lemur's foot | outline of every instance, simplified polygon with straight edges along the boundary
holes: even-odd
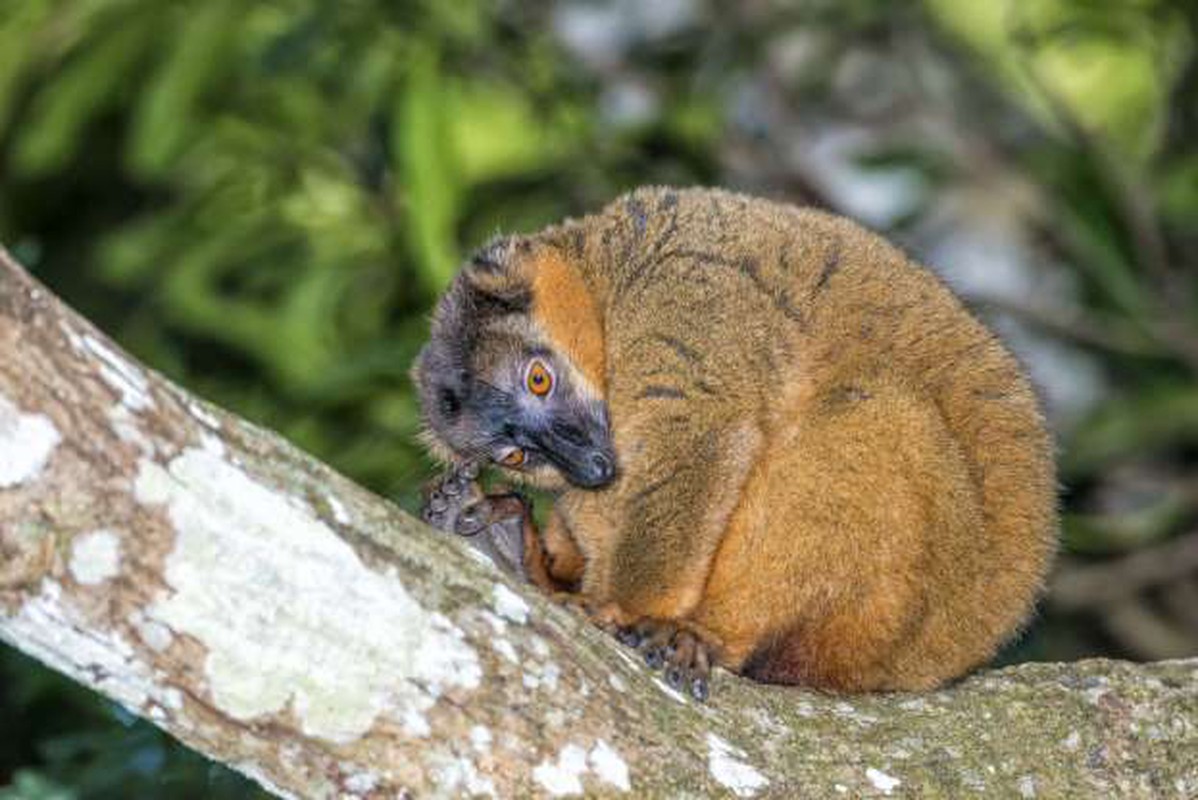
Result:
[[[466,462],[451,469],[427,487],[422,515],[425,522],[440,530],[467,538],[474,547],[486,555],[500,568],[522,579],[526,578],[524,566],[524,525],[526,509],[523,499],[513,494],[486,496],[478,482],[479,468],[475,462]]]
[[[623,643],[641,652],[647,665],[654,670],[663,669],[666,682],[673,688],[685,691],[697,700],[704,701],[709,697],[710,670],[715,649],[704,633],[693,626],[681,621],[646,619],[618,630],[615,635]]]

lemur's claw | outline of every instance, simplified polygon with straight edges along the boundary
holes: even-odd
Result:
[[[643,640],[641,633],[636,629],[632,627],[625,627],[617,630],[616,635],[617,640],[626,646],[635,649],[639,647]]]
[[[478,534],[492,519],[492,505],[487,498],[483,497],[461,508],[455,525],[454,532],[460,535],[469,537]]]
[[[646,664],[655,671],[662,668],[666,660],[666,654],[664,649],[660,647],[654,647],[644,651],[644,659]]]

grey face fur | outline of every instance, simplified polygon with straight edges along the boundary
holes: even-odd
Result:
[[[475,459],[499,464],[542,486],[560,483],[560,477],[579,488],[599,488],[614,481],[616,465],[605,403],[588,397],[574,384],[573,369],[549,342],[540,341],[528,313],[533,299],[525,288],[497,294],[481,291],[463,272],[441,300],[434,315],[431,340],[421,352],[412,373],[419,390],[427,442],[446,459]],[[529,389],[529,371],[536,365],[550,376],[551,388],[541,396]],[[476,268],[485,251],[467,269]]]

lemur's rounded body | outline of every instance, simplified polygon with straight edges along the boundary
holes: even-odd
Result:
[[[461,274],[438,313],[433,342],[419,369],[432,440],[453,452],[467,450],[428,407],[434,383],[428,364],[462,355],[462,376],[480,369],[479,349],[496,334],[535,341],[555,354],[575,405],[605,404],[608,427],[592,430],[595,448],[608,436],[618,464],[617,478],[602,489],[563,487],[544,537],[554,578],[578,582],[587,601],[623,624],[645,617],[679,621],[711,642],[721,664],[761,680],[848,690],[928,688],[983,662],[1027,617],[1054,553],[1057,531],[1052,448],[1032,390],[1015,360],[935,277],[879,238],[844,219],[719,191],[646,189],[619,199],[600,213],[494,246]],[[470,316],[474,343],[458,351],[446,347]],[[552,481],[553,470],[532,464],[530,475]],[[498,299],[491,305],[469,301],[471,294]]]

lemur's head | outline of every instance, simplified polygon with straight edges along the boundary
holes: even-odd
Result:
[[[602,323],[592,294],[579,273],[554,246],[521,237],[499,238],[476,253],[459,272],[434,312],[431,337],[411,371],[420,396],[424,426],[423,439],[435,455],[447,461],[470,459],[497,464],[525,481],[549,488],[561,488],[563,481],[582,488],[601,488],[615,480],[616,464],[603,388]]]

